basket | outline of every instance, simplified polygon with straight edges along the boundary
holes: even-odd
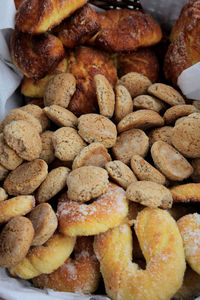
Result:
[[[113,9],[117,9],[126,8],[134,10],[142,10],[142,7],[140,3],[140,0],[90,0],[89,2],[95,6],[99,8],[106,9],[104,10]]]

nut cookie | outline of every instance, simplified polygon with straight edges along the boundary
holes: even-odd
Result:
[[[23,162],[23,159],[18,156],[17,153],[6,144],[4,139],[3,134],[0,134],[0,164],[9,170],[13,170],[19,165]]]
[[[0,181],[4,180],[8,174],[9,173],[8,169],[4,168],[0,163]]]
[[[68,191],[67,194],[70,200],[85,202],[95,198],[107,192],[108,188],[109,181],[108,180],[108,175],[107,171],[102,168],[94,166],[84,166],[74,170],[68,175],[67,180]]]
[[[200,182],[200,158],[195,158],[191,160],[191,164],[193,168],[193,172],[191,176],[192,180],[197,183]]]
[[[54,76],[49,82],[45,90],[44,97],[44,104],[45,106],[49,106],[55,104],[65,108],[68,107],[70,101],[72,97],[76,90],[76,80],[72,73],[62,73]]]
[[[193,169],[191,165],[189,163],[175,148],[168,144],[162,141],[156,141],[151,148],[151,153],[154,163],[156,166],[168,179],[176,181],[181,181],[187,178],[193,173]]]
[[[137,179],[132,171],[127,165],[120,161],[114,160],[116,161],[113,161],[106,163],[105,168],[107,171],[110,178],[119,185],[123,187],[125,190],[129,185],[131,183],[137,181]]]
[[[72,167],[73,170],[79,168],[83,166],[91,166],[104,167],[106,163],[112,160],[110,155],[109,154],[107,149],[103,144],[99,143],[91,143],[91,144],[84,148],[82,150],[75,158],[73,162]]]
[[[4,136],[5,140],[9,147],[13,149],[22,159],[30,161],[35,159],[38,158],[41,152],[42,148],[42,144],[40,136],[36,129],[28,122],[26,121],[20,120],[18,121],[14,121],[5,126],[4,131]]]
[[[0,188],[0,202],[5,200],[9,197],[8,196],[5,190],[1,187]]]
[[[110,148],[115,144],[117,136],[117,130],[115,124],[107,118],[102,115],[94,114],[86,114],[81,116],[80,116],[78,120],[78,132],[83,139],[88,143],[99,142],[103,144],[106,148]]]
[[[58,105],[50,105],[52,106],[48,106],[43,109],[45,114],[47,115],[50,120],[58,126],[63,127],[71,127],[75,128],[77,126],[78,122],[78,118],[70,111]]]
[[[163,127],[152,129],[148,134],[149,139],[149,143],[150,147],[154,144],[153,143],[160,140],[167,143],[171,145],[172,144],[171,139],[172,134],[173,130],[173,127],[171,126],[163,126]]]
[[[117,129],[119,133],[130,129],[133,128],[138,128],[144,130],[149,129],[155,127],[159,127],[164,125],[164,121],[162,117],[156,112],[152,110],[148,110],[146,109],[144,110],[140,110],[130,113],[127,115],[118,123],[117,128]]]
[[[132,98],[142,94],[145,94],[149,86],[152,84],[150,80],[145,76],[139,73],[135,72],[131,72],[126,74],[119,79],[117,83],[118,84],[124,85],[130,93]]]
[[[105,76],[101,74],[97,74],[96,76],[95,74],[94,81],[96,90],[97,98],[100,114],[108,118],[110,118],[113,116],[115,105],[115,94],[111,85],[108,80]]]
[[[145,132],[139,129],[131,129],[129,130],[124,132],[119,135],[115,144],[112,148],[112,153],[115,159],[121,161],[126,164],[129,164],[133,155],[138,154],[144,157],[145,157],[148,151],[149,147],[149,139]]]
[[[54,148],[52,138],[54,132],[52,131],[46,130],[48,131],[45,131],[41,134],[42,150],[40,154],[39,158],[45,160],[47,164],[51,164],[54,160],[55,159]]]
[[[5,226],[2,231],[0,235],[0,265],[3,267],[12,267],[14,266],[24,259],[31,245],[32,240],[34,235],[34,230],[32,224],[28,218],[20,216],[13,219],[8,223]]]
[[[138,155],[133,155],[131,159],[131,167],[134,173],[140,181],[150,181],[155,182],[159,184],[165,185],[167,184],[167,180],[165,176],[161,173],[149,163],[145,160],[144,160],[142,156]]]
[[[57,194],[66,186],[66,182],[67,176],[69,173],[70,171],[71,170],[65,167],[59,167],[50,171],[47,176],[38,189],[36,193],[36,201],[39,203],[45,202],[49,200],[55,196]]]
[[[147,181],[136,181],[138,182],[131,183],[128,187],[126,191],[126,198],[130,200],[152,208],[160,207],[165,208],[170,208],[172,205],[173,200],[170,192],[167,188],[162,185],[155,182]]]
[[[59,159],[63,161],[73,161],[73,160],[77,154],[78,155],[82,149],[86,146],[86,144],[78,133],[74,128],[68,127],[62,127],[54,132],[52,139],[55,151],[55,156]]]
[[[36,159],[30,162],[26,162],[17,167],[17,168],[9,173],[4,182],[4,189],[11,195],[24,195],[33,193],[40,185],[45,179],[47,175],[48,171],[48,166],[44,160],[38,159]]]
[[[118,84],[120,85],[116,85],[115,90],[116,99],[115,100],[115,110],[114,114],[115,120],[117,123],[125,116],[133,111],[133,103],[132,98],[129,92],[125,86]]]
[[[158,98],[163,101],[172,106],[178,105],[185,104],[185,102],[183,98],[179,92],[172,87],[168,85],[161,83],[154,83],[148,87],[148,93]]]
[[[165,121],[166,124],[169,124],[175,122],[178,118],[189,115],[193,113],[197,112],[199,111],[195,108],[196,107],[192,105],[188,105],[184,104],[186,105],[177,105],[170,108],[166,110],[163,117]]]
[[[156,98],[149,95],[139,95],[133,99],[133,108],[136,109],[146,109],[155,111],[159,113],[159,112],[165,108],[165,104],[163,102]]]
[[[32,241],[31,246],[39,246],[43,244],[52,236],[56,229],[58,225],[58,221],[56,215],[51,206],[47,203],[42,203],[38,205],[29,213],[28,217],[32,224],[34,229],[34,236]]]

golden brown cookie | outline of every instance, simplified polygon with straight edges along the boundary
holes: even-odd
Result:
[[[184,184],[175,186],[170,189],[174,202],[199,202],[200,200],[200,184],[198,183],[187,183],[189,184]]]
[[[70,200],[80,201],[82,202],[86,202],[99,196],[107,192],[108,188],[109,181],[108,180],[108,175],[107,171],[102,168],[94,166],[83,166],[72,171],[67,177],[67,184],[68,190],[67,194]]]
[[[191,164],[193,168],[193,172],[191,176],[192,180],[197,183],[200,182],[200,158],[195,158],[191,160]]]
[[[48,106],[43,109],[45,113],[51,121],[60,127],[71,127],[75,128],[77,126],[78,122],[78,120],[76,116],[70,111],[58,105],[50,105],[52,106]]]
[[[8,197],[8,196],[5,190],[1,187],[0,188],[0,201],[3,201],[7,199]]]
[[[28,252],[29,249],[34,235],[34,230],[32,224],[28,218],[24,217],[21,216],[19,217],[14,218],[6,224],[2,231],[0,235],[0,265],[4,267],[12,267],[16,265],[21,261],[22,261]]]
[[[110,178],[119,185],[123,187],[126,190],[130,183],[137,181],[137,179],[132,171],[127,165],[122,162],[118,160],[114,160],[116,161],[113,161],[106,163],[105,168],[107,171]]]
[[[38,203],[42,203],[47,201],[54,197],[57,194],[66,186],[66,182],[67,176],[69,173],[70,171],[71,170],[65,167],[59,167],[50,171],[47,176],[38,189],[36,193],[36,200]]]
[[[170,208],[172,205],[173,200],[170,192],[167,188],[162,185],[155,182],[149,181],[136,181],[138,182],[131,183],[128,187],[126,191],[126,198],[134,202],[137,202],[143,205],[153,208],[159,207],[166,208]]]
[[[61,106],[65,108],[68,107],[70,101],[72,97],[76,90],[76,80],[72,73],[62,73],[54,76],[49,82],[45,90],[44,97],[44,105],[47,106],[53,105],[57,105]]]
[[[130,72],[120,78],[117,83],[118,84],[124,85],[130,93],[132,97],[135,97],[139,95],[144,94],[147,92],[148,87],[152,84],[150,80],[145,76],[139,73],[135,72]]]
[[[9,147],[13,149],[22,159],[30,161],[39,157],[40,154],[42,149],[42,144],[40,136],[36,129],[28,122],[26,121],[21,120],[17,121],[14,121],[4,127],[4,136],[5,140]]]
[[[163,102],[156,98],[149,95],[139,95],[133,99],[133,108],[136,109],[147,109],[155,111],[159,113],[160,111],[164,109],[165,106]]]
[[[0,181],[5,179],[8,173],[9,173],[8,169],[4,168],[1,164],[0,166]]]
[[[183,116],[185,117],[178,118],[175,122],[174,126],[178,125],[179,124],[184,120],[188,117],[187,116]]]
[[[115,90],[116,99],[115,100],[115,110],[114,112],[115,120],[117,123],[125,116],[133,111],[133,103],[132,98],[129,92],[125,86],[118,84],[120,85],[116,85]]]
[[[74,128],[68,127],[62,127],[54,132],[52,139],[55,151],[55,156],[59,159],[63,161],[73,161],[73,160],[77,154],[78,155],[82,149],[86,146],[86,144],[78,133]]]
[[[111,161],[111,157],[109,154],[107,149],[103,144],[99,143],[91,143],[91,144],[83,148],[82,150],[75,158],[72,165],[72,169],[75,169],[83,166],[87,166],[89,165],[91,166],[104,167],[107,162]]]
[[[47,172],[48,167],[45,161],[40,159],[36,159],[30,162],[26,162],[17,167],[17,168],[9,173],[4,182],[4,187],[8,194],[13,195],[24,195],[33,193],[38,187],[45,179],[47,175],[48,171]]]
[[[168,85],[161,83],[154,83],[148,87],[148,93],[158,98],[172,106],[178,105],[185,104],[185,102],[183,98],[179,92],[172,87]]]
[[[192,105],[188,105],[184,104],[182,105],[177,105],[170,108],[166,110],[163,117],[165,121],[166,124],[168,124],[172,123],[178,119],[178,118],[189,115],[193,113],[198,112],[198,110]]]
[[[153,129],[148,133],[150,148],[153,144],[153,143],[160,140],[169,144],[172,144],[171,139],[172,134],[173,130],[173,127],[169,126],[164,126],[162,127]]]
[[[192,167],[186,159],[173,147],[165,142],[161,141],[156,141],[151,148],[151,153],[154,163],[156,166],[168,179],[176,181],[181,181],[187,178],[193,173],[193,169]]]
[[[48,164],[52,163],[54,161],[55,157],[54,152],[54,148],[52,138],[54,132],[52,131],[46,130],[48,131],[45,131],[41,134],[42,150],[40,153],[40,154],[39,158],[44,160]]]
[[[29,213],[28,217],[29,219],[32,223],[34,230],[34,235],[33,239],[31,243],[31,246],[38,246],[43,244],[52,236],[56,229],[58,225],[57,217],[54,211],[51,206],[47,203],[42,203],[38,205]]]
[[[95,142],[99,142],[103,144],[106,148],[110,148],[111,147],[115,144],[117,136],[117,132],[115,124],[107,118],[101,115],[95,114],[86,114],[79,117],[78,122],[78,131],[79,135],[87,142],[90,143]]]
[[[94,78],[95,86],[96,90],[97,98],[100,114],[106,117],[110,118],[113,116],[115,105],[115,95],[113,89],[111,85],[105,76],[100,74],[96,74]]]
[[[150,163],[143,159],[143,157],[139,155],[133,155],[131,159],[131,167],[134,173],[140,181],[141,180],[147,181],[151,181],[164,185],[168,184],[167,183],[166,177],[150,164]]]
[[[122,132],[128,130],[132,128],[137,128],[145,130],[148,129],[156,127],[159,127],[164,125],[164,121],[162,117],[156,112],[152,110],[143,109],[128,114],[118,123],[117,128],[118,132]]]
[[[149,140],[145,132],[139,129],[131,129],[129,130],[124,132],[119,135],[115,144],[112,148],[112,152],[115,159],[119,160],[126,164],[129,164],[131,159],[134,154],[138,154],[144,157],[147,153],[149,148]]]

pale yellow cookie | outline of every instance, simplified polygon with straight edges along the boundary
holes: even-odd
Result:
[[[125,86],[118,84],[120,85],[116,85],[115,90],[116,99],[115,102],[115,111],[114,113],[115,119],[117,123],[128,114],[132,112],[133,110],[133,103],[132,98],[129,92]]]
[[[9,172],[8,169],[4,168],[1,164],[0,167],[0,181],[5,179]]]
[[[156,141],[151,148],[151,153],[154,163],[156,166],[168,179],[176,181],[181,181],[187,178],[193,173],[193,169],[191,165],[189,163],[175,148],[168,144],[162,141]]]
[[[169,124],[174,122],[179,118],[185,116],[187,116],[193,113],[198,112],[198,110],[192,105],[188,105],[184,104],[182,105],[177,105],[170,108],[166,110],[163,117],[165,121],[166,124]]]
[[[73,160],[77,154],[78,155],[82,149],[87,145],[75,129],[70,127],[62,127],[54,132],[52,139],[55,151],[55,156],[59,159],[63,161],[73,161]]]
[[[71,127],[75,128],[77,126],[78,122],[78,118],[70,111],[58,105],[50,105],[52,106],[48,106],[43,109],[45,114],[47,115],[50,120],[58,126],[61,127]]]
[[[89,165],[91,166],[104,167],[107,162],[111,161],[111,157],[107,149],[103,144],[99,143],[91,143],[91,144],[83,148],[81,152],[76,156],[73,162],[72,167],[73,170],[77,168],[79,168],[83,166],[87,166]]]
[[[11,148],[19,155],[22,159],[30,161],[39,157],[40,154],[42,149],[42,144],[40,136],[36,129],[28,122],[26,121],[20,120],[18,121],[14,121],[5,126],[4,131],[3,130],[5,140],[8,145]]]
[[[69,173],[70,171],[71,170],[65,167],[59,167],[54,169],[49,172],[46,178],[42,183],[38,189],[36,193],[36,201],[39,203],[45,202],[49,200],[57,194],[66,186],[66,182],[67,176]]]
[[[36,159],[30,162],[26,162],[17,167],[17,168],[9,173],[4,182],[4,187],[8,194],[13,195],[24,195],[33,193],[40,185],[45,179],[47,175],[48,171],[48,167],[45,161],[40,159]]]
[[[112,148],[112,152],[115,159],[121,161],[126,164],[129,164],[131,159],[134,154],[138,154],[144,157],[147,153],[149,148],[149,139],[145,133],[145,132],[139,129],[131,129],[129,130],[124,132],[119,135],[115,144]]]
[[[54,160],[55,159],[54,148],[52,138],[54,132],[52,131],[46,130],[48,131],[45,131],[41,134],[42,150],[40,154],[39,158],[45,160],[47,164],[51,164]]]
[[[115,94],[111,85],[108,80],[105,76],[101,74],[97,74],[96,76],[95,74],[94,81],[96,90],[97,98],[100,114],[106,117],[110,118],[113,116],[115,105]]]
[[[9,197],[8,196],[5,190],[1,187],[0,188],[0,202],[5,200]]]
[[[172,144],[171,139],[172,134],[173,130],[173,127],[171,126],[164,126],[159,128],[153,129],[150,131],[149,131],[148,135],[149,139],[149,143],[150,147],[154,144],[153,143],[160,140],[169,144]]]
[[[45,90],[44,97],[44,104],[45,106],[49,106],[55,104],[61,106],[65,108],[68,107],[70,101],[72,97],[76,90],[76,80],[74,76],[70,73],[62,73],[56,75],[49,81]]]
[[[68,175],[67,180],[67,184],[68,190],[67,194],[70,200],[85,202],[97,197],[107,192],[108,188],[109,181],[108,180],[108,175],[107,171],[102,168],[94,166],[84,166],[74,170]]]
[[[113,161],[109,162],[105,165],[105,168],[107,171],[110,178],[119,185],[123,187],[126,190],[130,183],[137,181],[137,179],[132,171],[127,165],[122,162],[118,160]]]
[[[163,102],[156,98],[149,95],[139,95],[133,99],[133,108],[136,109],[147,109],[155,111],[159,113],[159,112],[165,108],[165,104]]]
[[[118,132],[122,132],[128,130],[132,128],[137,128],[145,130],[148,129],[156,127],[160,127],[164,125],[164,121],[162,117],[156,112],[152,110],[148,110],[146,109],[144,110],[139,110],[131,113],[127,115],[118,123],[117,128]]]
[[[117,136],[117,132],[115,124],[107,118],[102,115],[94,114],[87,114],[80,116],[78,120],[78,132],[83,139],[87,142],[90,143],[95,142],[99,142],[103,144],[106,148],[110,148],[111,147],[115,144]]]

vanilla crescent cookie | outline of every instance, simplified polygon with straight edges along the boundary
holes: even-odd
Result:
[[[182,285],[185,270],[186,266],[182,239],[175,221],[166,211],[159,209],[155,209],[145,208],[138,214],[135,225],[135,230],[139,243],[147,264],[145,270],[141,269],[136,263],[132,262],[132,233],[129,225],[124,224],[109,230],[107,232],[100,234],[95,237],[94,248],[95,252],[100,263],[100,268],[103,278],[107,294],[112,299],[118,299],[125,300],[129,299],[146,300],[152,299],[155,300],[162,300],[171,299],[176,292]]]
[[[125,116],[133,111],[133,103],[132,98],[129,92],[125,86],[119,84],[115,86],[115,97],[116,95],[115,104],[115,109],[114,114],[115,120],[117,123]]]
[[[70,111],[58,105],[52,105],[45,107],[43,110],[50,120],[58,126],[61,127],[71,127],[75,128],[77,126],[78,122],[78,118]]]

